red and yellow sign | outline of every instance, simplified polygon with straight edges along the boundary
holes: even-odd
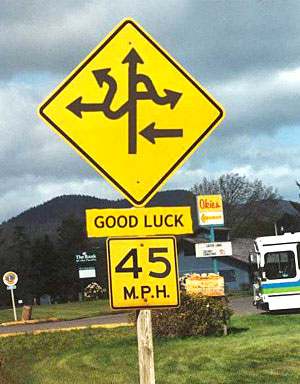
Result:
[[[223,225],[224,223],[224,216],[223,211],[222,196],[218,194],[219,195],[201,195],[197,196],[197,206],[199,222],[200,226]]]

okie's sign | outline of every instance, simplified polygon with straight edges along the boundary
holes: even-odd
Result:
[[[224,219],[222,199],[222,195],[198,195],[197,198],[197,205],[199,224],[202,226],[207,226],[224,225]]]

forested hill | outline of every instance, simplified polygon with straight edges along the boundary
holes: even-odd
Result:
[[[2,232],[6,237],[15,225],[23,226],[29,238],[38,237],[43,234],[55,235],[58,227],[61,223],[63,218],[72,213],[80,220],[85,221],[85,210],[93,208],[127,208],[131,207],[130,203],[125,199],[115,200],[102,199],[90,196],[76,195],[64,195],[55,198],[40,205],[27,210],[15,217],[3,223],[0,227],[3,231]],[[195,202],[194,196],[191,192],[182,190],[174,190],[170,191],[159,192],[149,203],[148,206],[189,206],[193,207],[193,215],[195,218]]]
[[[90,196],[76,195],[64,195],[55,198],[40,205],[32,208],[5,222],[0,227],[0,245],[4,241],[6,250],[10,247],[12,236],[15,226],[22,226],[30,240],[41,236],[47,234],[51,237],[56,237],[58,228],[65,217],[72,213],[80,221],[85,222],[85,210],[93,208],[127,208],[131,207],[130,203],[125,199],[115,200],[102,199]],[[277,200],[272,203],[266,202],[255,203],[248,207],[244,205],[237,206],[233,212],[234,214],[229,223],[230,218],[225,205],[225,218],[227,215],[227,220],[226,225],[230,226],[233,230],[233,235],[237,235],[237,237],[253,237],[274,234],[274,222],[278,222],[278,227],[284,226],[286,230],[300,231],[300,204],[294,202],[283,200]],[[197,225],[197,217],[195,203],[195,198],[192,192],[183,190],[161,191],[149,202],[148,206],[191,206],[194,224],[194,229]],[[253,214],[249,217],[249,208]]]

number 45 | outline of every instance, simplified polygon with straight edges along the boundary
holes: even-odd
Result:
[[[132,248],[116,267],[115,271],[120,273],[124,273],[133,272],[133,279],[138,279],[139,272],[142,272],[142,267],[138,266],[137,252],[137,248]],[[162,278],[167,277],[170,273],[171,269],[171,265],[168,259],[162,256],[156,256],[156,254],[167,253],[169,249],[165,248],[149,248],[149,263],[163,263],[165,267],[164,272],[159,273],[150,271],[149,276],[156,278]],[[132,257],[133,267],[123,267]]]

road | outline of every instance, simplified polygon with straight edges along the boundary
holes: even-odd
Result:
[[[253,300],[253,296],[246,296],[248,297],[232,298],[230,299],[230,303],[235,313],[235,314],[240,315],[253,314],[257,314],[262,313],[262,311],[257,309],[257,308],[252,305]]]
[[[119,314],[102,316],[83,319],[47,323],[35,324],[17,325],[4,327],[0,327],[0,335],[23,332],[33,332],[39,330],[51,330],[64,329],[78,327],[88,327],[94,325],[107,324],[128,323],[128,316],[125,312],[125,314]],[[242,297],[240,298],[234,298],[230,299],[230,303],[236,314],[240,315],[251,314],[257,314],[261,312],[252,306],[252,297]]]

